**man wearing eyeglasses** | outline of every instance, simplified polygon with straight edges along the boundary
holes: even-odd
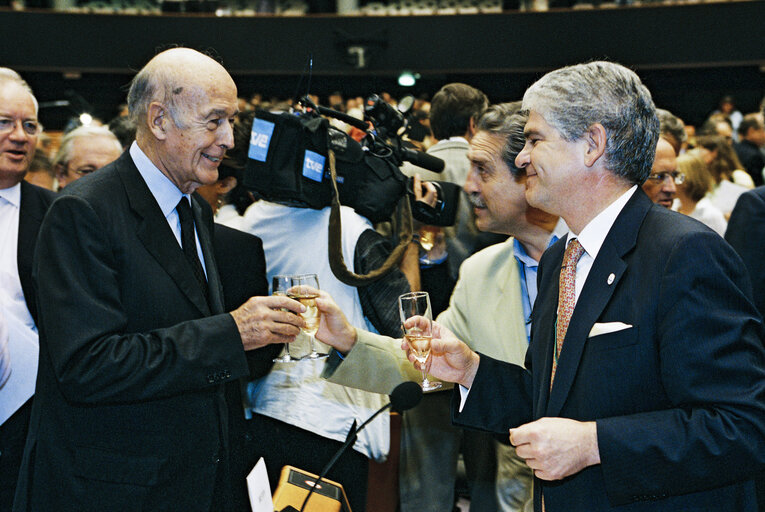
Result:
[[[653,202],[670,209],[677,193],[676,185],[682,184],[684,180],[684,175],[677,170],[676,154],[672,145],[663,138],[659,138],[653,165],[651,173],[643,184],[642,189]]]
[[[37,119],[37,103],[28,85],[12,70],[0,67],[0,316],[4,316],[9,332],[8,350],[0,353],[0,368],[5,368],[9,379],[0,390],[0,502],[0,510],[10,510],[12,503],[29,423],[36,368],[25,367],[22,362],[29,355],[24,348],[37,349],[36,305],[32,282],[32,262],[38,233],[43,216],[55,196],[52,192],[30,184],[23,180],[33,158],[40,128]]]
[[[60,147],[53,161],[54,167],[58,181],[59,190],[64,188],[68,184],[107,165],[117,159],[122,154],[122,147],[118,139],[108,128],[101,126],[81,126],[66,134],[62,139]]]

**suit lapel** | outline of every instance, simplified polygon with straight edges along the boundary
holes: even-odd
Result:
[[[19,213],[19,223],[17,245],[17,266],[20,282],[29,311],[36,322],[37,318],[36,303],[32,278],[33,255],[39,230],[45,213],[52,199],[46,199],[47,191],[43,192],[23,180],[21,186],[21,195]]]
[[[132,161],[129,152],[125,152],[117,162],[120,176],[124,184],[130,205],[133,210],[141,219],[137,232],[137,235],[147,250],[164,270],[168,273],[180,289],[204,316],[211,315],[210,309],[199,285],[194,276],[190,265],[187,261],[168,223],[154,197]]]
[[[603,313],[627,268],[623,257],[635,247],[638,233],[643,220],[652,203],[639,187],[620,213],[609,232],[592,266],[573,313],[564,341],[552,390],[550,391],[545,416],[558,416],[572,387],[590,330]],[[552,350],[548,350],[546,372],[546,382],[549,383]],[[555,333],[553,328],[548,335],[554,344]],[[557,305],[557,279],[555,284]],[[556,317],[553,311],[552,319]]]

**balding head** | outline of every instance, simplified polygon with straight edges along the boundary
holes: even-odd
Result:
[[[226,85],[236,89],[234,82],[223,66],[208,56],[188,48],[175,48],[162,52],[151,59],[132,81],[128,96],[128,108],[131,120],[135,123],[139,132],[146,128],[146,118],[149,106],[154,100],[165,105],[172,119],[179,128],[184,128],[188,113],[189,103],[199,99],[213,83],[217,82],[219,86]]]
[[[233,121],[238,112],[237,90],[232,78],[218,62],[198,52],[185,48],[177,48],[158,54],[135,77],[128,95],[128,107],[137,127],[136,142],[152,163],[184,193],[193,192],[198,186],[214,183],[218,177],[217,168],[227,149],[233,148]]]

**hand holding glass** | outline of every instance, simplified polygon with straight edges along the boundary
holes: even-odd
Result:
[[[287,296],[287,291],[291,285],[292,276],[276,275],[272,279],[272,295],[278,295]],[[298,362],[301,358],[292,356],[290,353],[289,343],[285,343],[285,353],[282,355],[273,359],[273,362],[285,363]]]
[[[424,365],[430,354],[432,331],[432,313],[428,292],[413,292],[399,296],[399,310],[405,336],[411,352],[420,364]],[[421,368],[422,376],[421,386],[425,392],[441,388],[441,382],[430,382],[427,378],[425,370]],[[411,317],[419,317],[414,319]]]
[[[321,314],[316,305],[315,299],[319,296],[315,290],[319,290],[318,278],[315,274],[293,275],[291,281],[291,286],[288,292],[288,296],[298,301],[306,307],[306,311],[301,315],[305,322],[306,326],[302,331],[310,337],[311,347],[311,353],[304,358],[308,359],[318,359],[328,357],[327,353],[320,353],[316,351],[314,335],[318,330],[321,318]]]

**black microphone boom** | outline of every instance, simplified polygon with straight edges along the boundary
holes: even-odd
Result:
[[[378,410],[357,428],[354,420],[344,443],[322,470],[318,477],[309,491],[299,511],[303,512],[310,497],[322,479],[324,478],[340,457],[349,447],[355,443],[358,433],[362,430],[376,417],[381,413],[389,408],[396,412],[400,413],[418,405],[422,398],[423,394],[420,385],[415,382],[407,381],[396,386],[389,396],[390,402]],[[287,507],[281,512],[291,512],[295,510],[293,507]]]

